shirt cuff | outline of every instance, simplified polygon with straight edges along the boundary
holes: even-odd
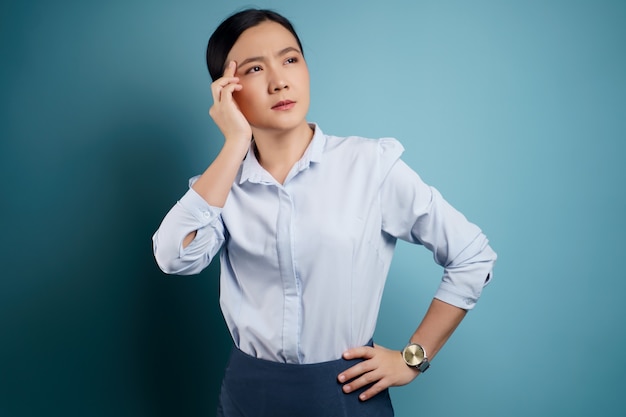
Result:
[[[209,205],[191,186],[188,191],[181,198],[178,203],[196,219],[201,226],[205,226],[211,223],[221,215],[222,210],[221,208]]]
[[[435,298],[446,303],[465,310],[470,310],[474,308],[476,304],[477,298],[460,295],[447,289],[444,285],[441,285],[435,294],[434,298]]]

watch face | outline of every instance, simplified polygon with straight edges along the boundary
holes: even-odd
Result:
[[[404,359],[407,364],[411,366],[417,366],[423,362],[425,357],[425,353],[423,348],[419,345],[415,344],[410,344],[404,349],[403,353]]]

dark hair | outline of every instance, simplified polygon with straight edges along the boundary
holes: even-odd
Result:
[[[226,59],[228,54],[239,37],[244,31],[265,21],[272,21],[280,24],[293,34],[302,53],[303,49],[300,40],[292,25],[289,20],[274,11],[263,9],[246,9],[230,16],[221,23],[211,36],[208,43],[206,54],[206,60],[208,69],[212,79],[215,80],[222,76],[226,65]]]

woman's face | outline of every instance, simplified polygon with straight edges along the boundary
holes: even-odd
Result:
[[[306,115],[308,111],[310,100],[309,73],[305,60],[294,36],[284,26],[272,21],[266,21],[244,31],[233,46],[228,55],[226,63],[233,61],[237,64],[236,73],[243,88],[233,95],[240,109],[252,127],[260,130],[281,131],[292,129],[306,122]]]

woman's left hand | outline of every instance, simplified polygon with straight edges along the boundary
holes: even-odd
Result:
[[[388,349],[379,345],[374,344],[374,347],[364,346],[347,350],[343,355],[344,359],[348,360],[362,358],[363,361],[355,365],[338,375],[338,379],[340,383],[345,383],[342,390],[346,393],[350,393],[370,384],[374,384],[358,396],[363,401],[371,398],[387,388],[393,386],[399,386],[408,384],[417,377],[419,371],[406,365],[402,357],[401,352]]]

